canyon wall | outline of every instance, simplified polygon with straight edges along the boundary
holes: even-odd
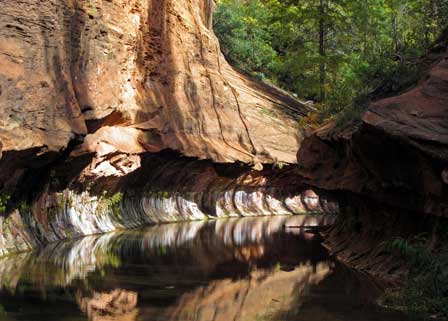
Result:
[[[169,149],[179,151],[182,155],[222,162],[240,161],[261,167],[263,163],[295,163],[295,155],[302,139],[297,120],[311,108],[278,89],[252,80],[247,76],[233,69],[224,59],[212,29],[213,1],[197,0],[129,0],[123,1],[101,0],[66,0],[62,1],[46,0],[4,0],[0,14],[0,148],[3,156],[0,162],[0,189],[17,184],[25,170],[41,168],[62,156],[78,157],[91,153],[98,157],[97,166],[111,155],[126,156]],[[135,156],[128,161],[137,165]]]
[[[296,163],[296,153],[303,138],[297,121],[309,111],[310,107],[275,87],[255,81],[230,66],[221,53],[218,41],[212,30],[213,0],[6,0],[0,5],[0,253],[5,254],[20,251],[58,240],[153,223],[219,217],[300,213],[321,209],[320,200],[301,185],[292,193],[282,193],[268,164]],[[236,163],[226,169],[231,174],[219,172],[213,164],[197,160],[207,159],[217,163]],[[269,171],[257,176],[250,167],[262,171],[264,165]],[[177,152],[165,158],[166,150]],[[159,160],[151,154],[161,154]],[[182,156],[195,157],[187,161]]]

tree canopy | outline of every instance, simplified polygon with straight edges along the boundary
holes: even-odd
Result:
[[[214,22],[215,31],[220,40],[223,52],[232,63],[260,79],[271,82],[294,93],[299,97],[316,102],[321,109],[323,118],[327,118],[347,109],[360,105],[371,97],[382,96],[405,89],[416,81],[417,59],[428,49],[444,27],[448,25],[448,0],[246,0],[219,0]]]

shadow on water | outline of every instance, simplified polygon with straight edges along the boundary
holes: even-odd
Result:
[[[400,314],[376,308],[371,304],[379,292],[378,287],[369,279],[344,267],[332,259],[321,245],[319,237],[302,229],[285,229],[285,226],[298,226],[308,219],[307,225],[325,224],[326,217],[291,216],[287,217],[233,219],[160,225],[138,230],[88,237],[74,241],[54,244],[37,251],[0,259],[0,320],[49,320],[123,320],[224,321],[297,320],[318,321],[404,320]]]

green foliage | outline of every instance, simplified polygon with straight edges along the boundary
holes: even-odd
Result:
[[[393,252],[398,252],[407,258],[411,264],[411,271],[408,283],[391,301],[397,306],[403,306],[410,316],[417,320],[446,320],[448,317],[448,249],[444,248],[437,253],[433,253],[428,250],[427,244],[428,242],[424,235],[419,235],[410,241],[402,238],[397,238],[385,243],[387,249]]]
[[[24,213],[30,212],[31,211],[31,207],[28,203],[27,201],[23,200],[21,201],[20,201],[19,205],[18,209],[19,207],[19,212],[23,214]]]
[[[7,214],[7,211],[18,210],[22,213],[30,212],[31,211],[31,207],[28,202],[24,199],[13,199],[12,195],[5,193],[1,194],[0,195],[0,215]]]
[[[270,30],[268,22],[270,18],[270,14],[264,2],[260,0],[248,1],[243,6],[240,1],[224,0],[219,2],[218,10],[215,16],[215,29],[220,39],[223,51],[230,60],[238,67],[247,71],[256,76],[260,79],[264,79],[264,72],[269,72],[276,59],[276,53],[274,49],[271,45],[273,33]]]
[[[123,194],[122,192],[118,192],[112,195],[108,195],[107,191],[103,191],[100,200],[105,206],[117,216],[119,216],[120,212],[120,205],[123,199]]]
[[[274,268],[275,272],[280,272],[282,267],[281,262],[276,262],[276,263]]]
[[[91,181],[89,181],[86,186],[86,188],[85,186],[86,191],[90,192],[91,191],[93,186],[93,182]]]
[[[88,0],[88,14],[93,17],[96,17],[98,14],[98,12],[95,1],[93,0]]]
[[[274,163],[273,167],[278,169],[282,170],[287,164],[283,162],[277,162],[275,163]]]
[[[393,252],[398,252],[406,257],[410,260],[413,265],[420,265],[428,263],[432,258],[431,254],[427,249],[425,245],[427,240],[424,233],[416,236],[410,241],[406,239],[399,237],[394,238],[390,241],[385,243],[386,250]]]
[[[162,198],[167,199],[171,197],[171,195],[169,191],[159,191],[155,192],[152,192],[150,193],[158,197]]]
[[[58,204],[59,206],[64,209],[66,207],[67,203],[66,198],[64,194],[65,193],[59,193],[57,194]]]
[[[279,0],[219,0],[214,26],[224,54],[238,67],[260,79],[268,80],[300,97],[318,102],[322,112],[321,120],[337,116],[338,122],[356,120],[366,104],[357,104],[373,97],[379,97],[403,90],[414,84],[417,78],[416,60],[427,50],[443,28],[448,22],[448,0],[309,0],[305,1]],[[322,34],[323,43],[318,42]],[[326,95],[321,96],[322,90]]]
[[[9,194],[0,194],[0,215],[5,214],[6,212],[8,203],[11,197]]]
[[[273,112],[270,110],[266,108],[262,108],[260,111],[260,112],[262,115],[271,116],[273,115]]]
[[[111,206],[114,206],[120,204],[123,199],[123,193],[119,192],[117,193],[115,193],[110,199]]]
[[[343,106],[337,108],[337,105],[334,105],[334,108],[328,108],[322,112],[323,118],[329,118],[333,117],[335,119],[337,127],[341,127],[347,124],[353,125],[357,125],[361,123],[361,115],[366,109],[368,105],[369,99],[367,96],[359,96],[351,101],[348,105]]]

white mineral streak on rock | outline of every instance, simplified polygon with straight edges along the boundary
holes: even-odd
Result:
[[[234,196],[234,192],[235,191],[231,190],[229,191],[225,191],[221,193],[218,200],[216,203],[217,216],[220,217],[239,216],[240,214],[237,208],[235,208],[233,201]]]
[[[230,187],[228,190],[215,192],[212,196],[209,192],[191,192],[182,194],[178,192],[142,192],[143,195],[126,197],[112,208],[108,202],[107,198],[90,195],[88,191],[78,194],[73,191],[66,191],[55,196],[46,194],[31,208],[22,213],[16,212],[6,219],[0,217],[0,223],[3,231],[0,235],[0,255],[4,255],[34,248],[38,244],[43,244],[82,236],[109,232],[119,229],[133,228],[153,223],[201,220],[209,218],[215,218],[283,215],[297,213],[322,212],[318,196],[311,191],[305,191],[300,195],[292,197],[283,197],[274,189],[260,188],[234,189]],[[51,206],[50,199],[57,199],[56,205]],[[310,226],[319,223],[310,219]],[[231,239],[240,239],[239,233]],[[233,233],[238,233],[239,229],[235,229]]]
[[[199,208],[197,202],[196,204],[195,200],[187,199],[179,195],[174,197],[178,198],[177,199],[178,209],[182,216],[186,218],[187,219],[195,220],[199,220],[207,218],[207,214],[203,213]]]
[[[285,198],[285,205],[289,211],[297,214],[302,213],[303,213],[306,211],[302,203],[300,195],[296,195],[298,196],[289,197]]]
[[[6,255],[12,253],[26,251],[31,249],[36,246],[35,241],[31,238],[27,232],[26,225],[23,220],[18,211],[16,209],[8,218],[0,217],[0,226],[1,230],[0,237],[0,256]]]

